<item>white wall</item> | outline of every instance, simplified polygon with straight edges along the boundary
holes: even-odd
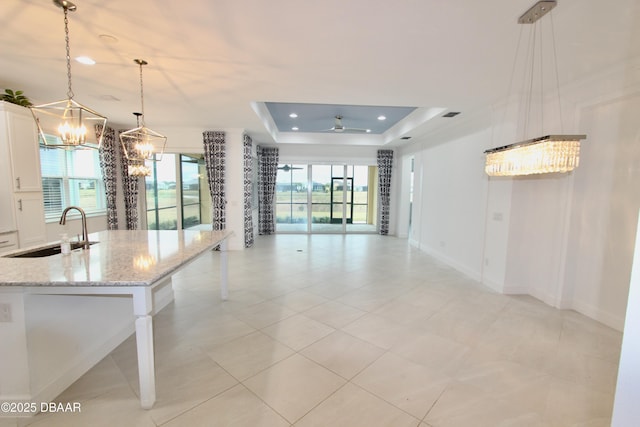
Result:
[[[409,207],[410,203],[411,173],[411,155],[406,155],[402,157],[396,157],[395,162],[399,167],[399,171],[396,175],[396,181],[399,185],[396,191],[398,203],[397,214],[397,237],[404,238],[409,238],[409,221],[411,212]]]
[[[483,150],[488,146],[490,139],[490,132],[485,129],[450,140],[446,143],[427,148],[415,153],[414,211],[411,238],[412,243],[436,257],[475,278],[480,279],[482,272],[482,266],[487,193],[487,183],[483,169]],[[405,156],[412,154],[405,151]],[[420,146],[413,146],[414,150]]]
[[[553,306],[558,306],[556,290],[559,286],[559,272],[563,256],[563,243],[565,239],[564,220],[570,197],[567,188],[572,177],[564,173],[516,178],[512,180],[511,213],[509,227],[507,265],[504,292],[509,293],[523,293],[532,295]]]
[[[415,156],[416,163],[412,242],[433,255],[500,292],[529,294],[553,306],[573,309],[622,331],[627,300],[637,213],[640,205],[640,132],[637,119],[640,108],[640,76],[633,74],[629,77],[628,68],[638,67],[631,62],[584,82],[576,82],[563,90],[568,100],[565,114],[564,133],[585,133],[589,136],[582,144],[580,167],[571,173],[511,178],[487,178],[483,172],[482,150],[501,144],[493,143],[491,114],[479,114],[459,122],[459,134],[450,131],[421,138],[410,148],[402,149],[401,157]],[[514,122],[506,128],[519,129]]]
[[[167,137],[166,151],[172,153],[203,153],[203,132],[209,130],[220,130],[227,131],[227,129],[209,128],[196,128],[174,127],[160,129]],[[228,130],[233,132],[242,131],[242,129],[228,129]]]
[[[583,144],[580,169],[576,171],[571,200],[572,205],[569,230],[565,282],[572,287],[570,295],[573,307],[582,312],[617,328],[621,328],[623,324],[629,284],[637,221],[637,213],[640,206],[640,130],[638,119],[640,108],[640,91],[613,99],[595,103],[582,109],[581,124],[588,136],[588,140]]]
[[[640,391],[640,366],[638,362],[640,358],[640,234],[636,239],[634,261],[629,293],[629,298],[626,316],[626,321],[619,366],[612,420],[612,427],[635,427],[640,425],[640,407],[637,402]]]
[[[485,233],[482,273],[482,282],[497,292],[505,292],[509,233],[511,214],[511,196],[513,189],[513,180],[506,178],[488,178],[487,205],[485,220]]]
[[[310,162],[332,164],[344,164],[373,165],[377,165],[377,149],[385,149],[385,147],[363,146],[346,146],[330,145],[324,146],[316,145],[294,144],[278,144],[280,163],[292,163],[299,162],[306,163]]]

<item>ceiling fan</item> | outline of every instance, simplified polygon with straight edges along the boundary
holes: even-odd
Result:
[[[282,166],[277,168],[277,169],[282,170],[285,172],[289,172],[291,170],[302,169],[304,168],[298,167],[290,166],[286,164]]]
[[[354,128],[344,126],[342,122],[343,116],[339,115],[335,115],[335,122],[333,127],[326,131],[332,131],[337,133],[341,133],[347,131],[347,132],[362,133],[366,133],[370,132],[370,129]]]

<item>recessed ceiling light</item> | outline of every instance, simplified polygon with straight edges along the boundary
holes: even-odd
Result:
[[[382,121],[386,120],[386,116],[382,115],[381,115],[376,118],[381,121]]]
[[[292,113],[288,115],[290,116],[288,117],[292,118],[296,118],[299,116],[295,113]]]
[[[96,63],[96,61],[91,58],[87,56],[79,56],[74,59],[78,62],[85,65],[95,65]]]
[[[293,132],[294,131],[298,131],[300,129],[297,127],[292,127]]]

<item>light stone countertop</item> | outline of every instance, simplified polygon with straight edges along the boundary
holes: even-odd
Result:
[[[138,230],[132,231],[116,230],[93,233],[89,234],[89,240],[96,243],[88,250],[76,249],[69,255],[60,254],[38,258],[6,258],[7,255],[25,252],[28,248],[24,248],[0,255],[0,286],[149,286],[166,277],[207,250],[211,249],[233,234],[227,231],[167,230]],[[56,243],[51,243],[40,247],[48,247]]]

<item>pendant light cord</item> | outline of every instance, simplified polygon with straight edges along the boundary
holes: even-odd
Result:
[[[503,111],[501,123],[503,125],[506,121],[507,112],[510,101],[513,94],[513,90],[514,78],[518,60],[523,33],[523,27],[521,27],[519,33],[518,39],[516,47],[516,52],[513,61],[510,76],[507,93],[506,102]],[[500,129],[498,137],[498,141],[501,141],[501,139],[504,129]]]
[[[553,50],[553,54],[555,69],[556,85],[558,108],[560,124],[560,133],[564,133],[563,117],[562,110],[560,91],[560,83],[558,65],[556,43],[555,32],[553,20],[553,13],[551,11],[549,15],[551,26],[552,42]]]
[[[143,82],[143,71],[142,71],[145,61],[141,60],[137,60],[138,63],[140,67],[140,83],[141,105],[141,123],[143,128],[145,126],[144,113],[144,103]]]
[[[522,140],[527,139],[528,134],[529,122],[533,101],[533,84],[535,72],[536,41],[536,37],[539,37],[538,48],[539,53],[540,95],[540,133],[544,135],[544,105],[545,101],[544,96],[544,83],[543,79],[544,69],[543,62],[544,56],[542,34],[542,28],[538,29],[538,21],[534,25],[529,44],[531,67],[531,74],[529,77],[529,86],[526,92],[527,97],[526,102],[526,110]],[[560,133],[564,133],[564,129],[560,91],[560,84],[557,55],[555,32],[553,21],[553,12],[549,11],[552,38],[551,42],[553,53],[553,65],[555,74],[558,109],[558,116],[560,128]]]
[[[533,24],[533,28],[529,35],[529,39],[526,56],[526,63],[530,63],[530,73],[528,81],[525,79],[524,83],[527,88],[523,91],[526,95],[524,109],[525,107],[524,116],[524,121],[522,138],[523,140],[527,139],[529,127],[529,121],[531,114],[531,110],[533,99],[533,90],[535,71],[536,32],[537,34],[538,24],[537,22]]]
[[[65,33],[66,55],[67,72],[68,82],[68,90],[67,95],[69,100],[73,99],[74,93],[72,89],[71,68],[70,45],[69,37],[68,20],[68,8],[63,6],[64,16]]]

